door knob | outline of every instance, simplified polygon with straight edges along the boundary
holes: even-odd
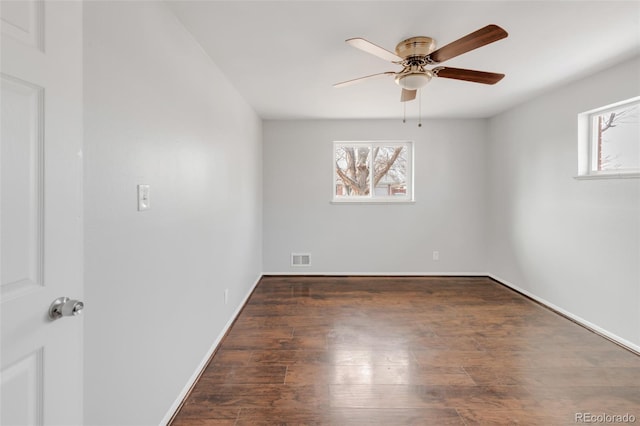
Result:
[[[83,302],[76,300],[72,300],[67,297],[60,297],[53,301],[49,309],[49,318],[53,320],[59,319],[64,316],[76,316],[81,314],[84,307]]]

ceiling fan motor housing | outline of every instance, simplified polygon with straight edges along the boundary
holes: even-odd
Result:
[[[403,59],[407,59],[411,57],[423,57],[428,55],[435,50],[435,40],[429,37],[421,36],[409,38],[398,43],[395,49],[396,54]]]

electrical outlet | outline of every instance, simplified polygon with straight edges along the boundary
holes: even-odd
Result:
[[[228,297],[229,291],[230,290],[226,289],[224,291],[224,304],[226,305],[228,302]]]
[[[439,251],[433,251],[433,253],[432,257],[434,261],[438,261],[439,259]]]

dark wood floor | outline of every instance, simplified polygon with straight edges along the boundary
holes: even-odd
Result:
[[[319,424],[403,425],[492,424],[576,425],[576,415],[631,415],[640,425],[640,357],[486,278],[264,277],[175,419],[172,425]]]

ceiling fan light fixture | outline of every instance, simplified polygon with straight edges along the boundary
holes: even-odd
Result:
[[[404,89],[411,90],[415,90],[419,89],[423,87],[430,81],[431,77],[430,73],[422,72],[418,72],[414,73],[411,73],[398,76],[395,81],[398,85]]]

